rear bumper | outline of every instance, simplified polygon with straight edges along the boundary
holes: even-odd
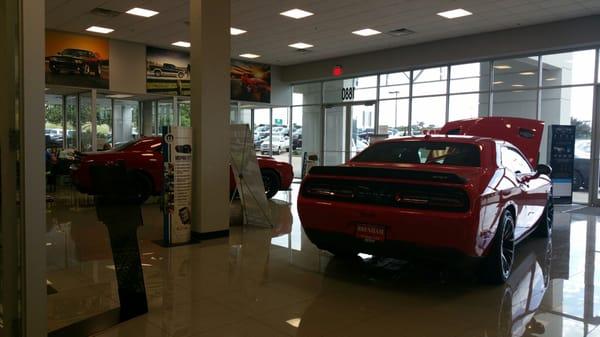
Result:
[[[436,247],[425,247],[413,243],[394,240],[388,240],[381,242],[368,242],[346,234],[303,228],[309,239],[319,248],[324,250],[335,249],[369,254],[379,256],[391,257],[395,258],[418,261],[433,262],[457,266],[470,266],[475,265],[481,261],[481,257],[469,256],[456,249]]]

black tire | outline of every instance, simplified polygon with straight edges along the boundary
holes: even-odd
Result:
[[[499,223],[489,254],[484,259],[480,267],[479,276],[482,282],[492,284],[503,284],[510,277],[514,260],[515,252],[515,242],[514,238],[515,226],[515,222],[512,213],[508,210],[504,210]]]
[[[279,191],[280,187],[280,179],[278,174],[272,170],[262,170],[261,173],[265,189],[266,198],[271,199]]]
[[[584,188],[584,179],[582,173],[579,171],[575,170],[573,175],[572,182],[572,189],[573,191],[577,191],[583,188]]]
[[[133,185],[133,190],[135,194],[135,201],[141,204],[145,202],[152,194],[153,188],[152,180],[145,174],[141,172],[133,172],[131,175],[131,181]]]
[[[163,73],[159,70],[158,69],[154,70],[154,76],[156,77],[160,77],[162,74]]]
[[[552,236],[552,232],[554,211],[552,197],[548,200],[541,217],[536,225],[536,229],[534,231],[533,235],[537,237],[548,238]]]

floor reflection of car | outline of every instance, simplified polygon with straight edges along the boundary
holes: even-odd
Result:
[[[546,327],[534,317],[540,308],[550,280],[552,242],[548,239],[535,239],[524,242],[519,248],[519,254],[515,261],[513,274],[505,284],[499,287],[465,287],[462,280],[446,280],[443,285],[435,279],[440,277],[425,266],[403,264],[398,260],[375,258],[349,261],[335,258],[331,260],[325,268],[325,275],[320,293],[302,314],[297,335],[303,337],[328,335],[322,331],[332,332],[332,336],[343,336],[349,323],[365,321],[365,315],[370,315],[365,324],[352,324],[352,336],[393,336],[389,329],[402,326],[403,336],[435,337],[442,336],[475,336],[516,337],[544,335]]]
[[[364,253],[403,258],[426,259],[455,263],[463,261],[472,261],[482,281],[494,283],[505,282],[511,272],[515,244],[530,235],[551,236],[553,209],[551,194],[550,168],[545,165],[535,165],[544,125],[541,121],[504,117],[489,117],[450,122],[441,130],[442,134],[399,138],[382,141],[370,146],[344,165],[313,167],[303,181],[298,198],[298,212],[304,231],[315,245],[336,255],[349,256]]]
[[[591,163],[590,159],[591,149],[591,139],[578,139],[575,141],[574,162],[574,167],[572,187],[574,191],[582,189],[588,189],[589,185],[589,175]]]
[[[83,193],[94,194],[93,185],[91,178],[90,168],[94,165],[105,165],[123,160],[126,167],[132,175],[131,180],[135,184],[139,199],[145,200],[152,195],[158,195],[162,192],[164,166],[162,152],[162,137],[148,137],[131,141],[107,151],[99,152],[79,153],[71,168],[73,184]],[[288,190],[293,178],[292,166],[288,163],[276,161],[270,157],[259,157],[258,162],[261,172],[267,198],[271,198],[280,190]],[[234,192],[235,184],[234,177],[230,169],[230,192]]]

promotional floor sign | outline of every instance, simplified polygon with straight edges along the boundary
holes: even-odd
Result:
[[[192,178],[192,129],[187,127],[167,126],[163,127],[164,143],[163,147],[165,184],[164,189],[164,241],[169,244],[178,244],[190,242],[191,236]]]
[[[240,196],[245,224],[249,224],[261,226],[272,227],[269,205],[265,193],[265,189],[253,144],[253,138],[247,123],[240,125],[231,125],[231,166],[235,179],[238,192]]]

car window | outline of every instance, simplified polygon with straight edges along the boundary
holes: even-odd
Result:
[[[385,142],[376,144],[367,148],[354,158],[351,162],[403,163],[464,166],[480,167],[480,148],[474,144],[446,142],[427,142],[403,141],[401,142]]]
[[[532,173],[532,170],[530,166],[528,161],[516,150],[512,148],[508,147],[502,147],[501,152],[501,157],[502,165],[516,173]]]

